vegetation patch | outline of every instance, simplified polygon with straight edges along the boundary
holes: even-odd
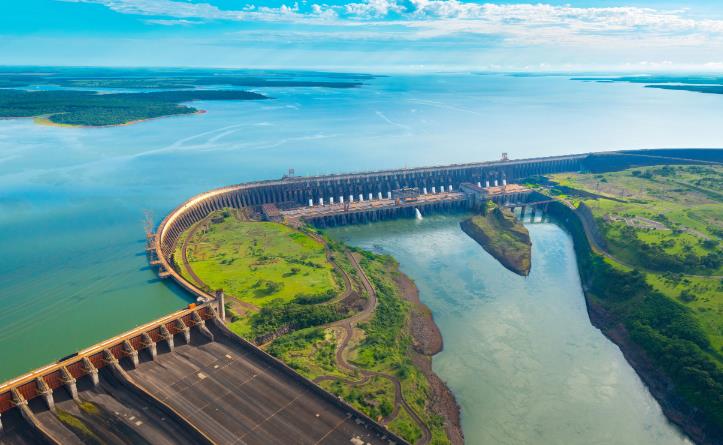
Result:
[[[510,210],[501,208],[490,202],[482,215],[474,216],[460,223],[462,230],[481,245],[484,249],[508,269],[520,275],[525,276],[529,274],[531,266],[531,243],[528,231],[522,223],[518,222]]]
[[[45,91],[0,90],[0,117],[39,117],[44,116],[49,123],[72,126],[104,126],[119,125],[149,119],[167,116],[189,114],[199,112],[196,108],[183,105],[180,103],[200,100],[252,100],[268,98],[258,93],[230,90],[225,91],[205,90],[152,92],[146,93],[124,93],[102,94],[90,91],[55,90]]]
[[[93,445],[102,445],[104,442],[80,419],[68,412],[58,408],[56,408],[56,417],[64,424],[86,444]]]
[[[588,243],[582,223],[577,218],[569,218],[569,207],[558,202],[549,208],[565,220],[575,239],[575,247],[588,299],[606,312],[606,329],[613,329],[616,323],[622,324],[633,342],[643,349],[653,365],[673,382],[672,391],[701,413],[711,427],[723,432],[723,291],[721,239],[723,232],[723,168],[704,166],[656,166],[602,174],[561,174],[551,176],[552,188],[545,191],[574,206],[573,200],[588,207],[605,239],[606,251],[595,253]],[[592,192],[600,197],[590,198]]]
[[[208,218],[189,240],[186,254],[189,266],[202,281],[207,290],[223,289],[227,295],[258,307],[274,304],[264,315],[266,323],[284,318],[288,312],[305,312],[295,306],[283,310],[279,309],[286,303],[296,302],[300,305],[329,300],[340,291],[332,266],[326,259],[324,245],[300,231],[280,223],[239,220],[230,210],[220,214],[223,218]],[[173,255],[176,266],[183,276],[193,282],[193,278],[183,263],[180,249]]]

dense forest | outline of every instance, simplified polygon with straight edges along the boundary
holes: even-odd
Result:
[[[267,97],[257,93],[234,90],[223,91],[219,90],[195,90],[140,93],[97,94],[96,92],[63,90],[31,92],[13,89],[0,91],[0,117],[29,117],[46,116],[51,123],[70,125],[97,126],[117,125],[140,120],[175,115],[195,113],[198,109],[179,104],[196,100],[251,100],[266,99]]]

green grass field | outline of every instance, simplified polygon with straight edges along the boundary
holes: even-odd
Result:
[[[559,195],[573,202],[584,202],[591,210],[606,240],[609,253],[622,262],[644,272],[646,281],[665,296],[687,307],[698,321],[708,337],[714,350],[723,353],[723,282],[720,277],[723,273],[723,254],[721,250],[721,238],[723,234],[723,168],[694,166],[655,166],[602,174],[566,174],[552,175],[550,179],[567,189]],[[602,196],[598,199],[576,196],[574,189]],[[707,264],[700,261],[707,257],[712,261]],[[612,261],[608,260],[610,264],[626,269]]]
[[[279,223],[242,221],[229,214],[222,221],[209,223],[206,229],[198,229],[189,244],[187,254],[190,267],[211,290],[223,289],[227,295],[259,307],[264,306],[275,300],[290,302],[301,296],[315,296],[340,291],[332,266],[326,259],[323,245],[302,232]],[[195,282],[182,264],[179,248],[175,255],[176,261],[184,277]]]

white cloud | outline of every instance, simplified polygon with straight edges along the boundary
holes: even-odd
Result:
[[[309,30],[323,37],[358,32],[368,40],[370,33],[378,33],[383,40],[382,32],[406,33],[407,38],[420,40],[450,36],[495,36],[509,44],[518,45],[570,44],[618,42],[627,44],[691,46],[714,42],[723,42],[723,20],[693,18],[686,10],[662,10],[629,6],[588,8],[545,4],[507,4],[477,3],[455,0],[358,0],[339,7],[304,1],[274,8],[239,2],[241,6],[236,10],[223,10],[211,4],[169,0],[60,0],[68,2],[100,4],[120,13],[153,16],[147,23],[166,25],[187,25],[203,21],[223,20],[228,21],[282,22],[303,25],[326,25]]]

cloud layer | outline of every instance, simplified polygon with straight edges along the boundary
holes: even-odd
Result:
[[[210,31],[204,39],[194,42],[198,46],[232,49],[244,53],[273,54],[273,58],[295,57],[313,50],[325,60],[359,60],[372,54],[385,63],[393,64],[400,60],[416,61],[420,64],[440,63],[461,66],[504,66],[509,63],[521,67],[546,65],[562,67],[595,64],[652,66],[693,65],[705,67],[721,63],[718,54],[723,54],[723,19],[700,17],[687,9],[673,10],[638,6],[585,7],[539,3],[486,3],[458,0],[335,0],[290,1],[269,6],[259,6],[247,0],[237,0],[235,9],[223,8],[214,3],[222,0],[58,0],[67,3],[98,4],[118,13],[135,16],[148,26],[166,30],[179,29],[175,37],[184,38],[195,34],[184,34],[189,29]]]
[[[258,7],[250,2],[235,10],[222,9],[209,3],[194,3],[170,0],[61,0],[67,2],[100,4],[119,13],[153,17],[146,21],[151,24],[170,25],[190,25],[212,21],[292,23],[327,27],[319,31],[330,33],[332,27],[356,28],[365,33],[374,32],[380,35],[394,28],[408,31],[407,38],[425,39],[457,35],[499,35],[513,43],[544,44],[553,40],[558,43],[605,39],[618,40],[633,38],[641,42],[691,45],[723,38],[723,20],[697,19],[688,16],[686,11],[676,10],[670,11],[636,7],[608,7],[588,8],[542,4],[484,4],[452,0],[366,0],[335,5],[312,3],[301,6],[297,3],[275,7]]]

